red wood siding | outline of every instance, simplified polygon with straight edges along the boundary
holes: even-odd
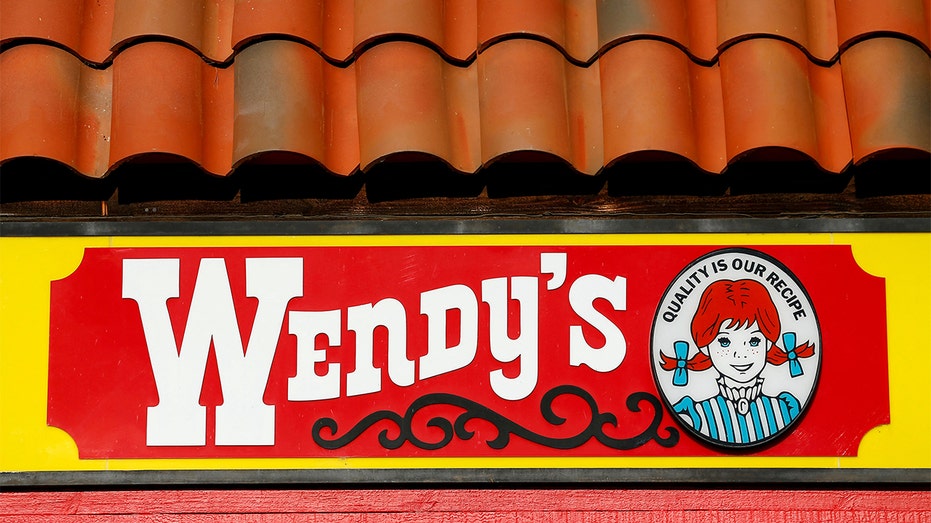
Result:
[[[615,521],[698,522],[721,521],[748,522],[784,522],[817,521],[845,523],[866,522],[931,522],[931,491],[878,491],[648,490],[424,490],[218,490],[79,492],[16,492],[0,494],[0,522],[158,521],[256,521],[279,522],[304,521],[531,521]]]

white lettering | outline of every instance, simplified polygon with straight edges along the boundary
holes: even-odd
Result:
[[[511,281],[511,298],[520,302],[520,330],[517,339],[511,339],[508,334],[508,311],[507,278],[490,279],[482,281],[482,300],[490,305],[489,332],[491,354],[500,362],[505,363],[520,359],[520,371],[516,377],[508,378],[501,369],[490,372],[490,383],[493,390],[499,397],[508,400],[519,400],[528,396],[536,386],[538,378],[538,279],[534,277],[513,277]]]
[[[626,340],[620,329],[611,321],[595,309],[594,301],[599,298],[604,298],[611,304],[614,310],[626,310],[626,279],[618,275],[613,281],[601,275],[588,274],[579,278],[571,285],[569,294],[570,306],[579,317],[597,329],[605,338],[605,344],[600,348],[591,347],[585,339],[581,325],[570,325],[570,365],[575,366],[586,365],[598,372],[608,372],[614,370],[622,363],[626,353]]]
[[[341,342],[341,315],[339,310],[329,311],[289,311],[289,333],[297,337],[297,371],[295,376],[288,378],[288,399],[292,401],[307,401],[337,398],[340,392],[340,363],[328,363],[326,374],[318,375],[315,371],[315,364],[326,362],[326,350],[316,350],[315,343],[318,335],[326,335],[331,346],[338,346]]]
[[[275,406],[264,404],[263,398],[281,330],[288,301],[303,294],[303,258],[256,258],[246,260],[246,295],[259,301],[247,347],[244,354],[238,328],[222,331],[230,336],[226,343],[220,343],[214,334],[214,342],[224,402],[216,408],[216,445],[274,445]],[[227,319],[236,322],[228,278],[223,271],[224,299],[229,298]],[[206,306],[211,307],[208,294]]]
[[[567,264],[567,253],[541,253],[540,258],[540,269],[541,273],[554,275],[547,282],[547,290],[555,290],[562,286],[565,281]]]
[[[415,363],[407,357],[406,310],[397,299],[388,298],[379,301],[375,305],[367,304],[348,308],[348,329],[356,332],[356,369],[347,375],[347,396],[353,396],[381,391],[381,370],[374,367],[374,330],[381,325],[388,330],[388,375],[392,382],[400,386],[408,386],[414,384]]]
[[[243,350],[225,262],[221,259],[208,258],[201,260],[180,350],[176,345],[167,308],[167,299],[179,297],[179,259],[128,259],[123,261],[123,297],[137,301],[160,403],[147,409],[147,444],[153,446],[200,446],[206,443],[206,409],[198,403],[204,378],[211,341],[216,351],[218,371],[225,401],[216,408],[216,445],[273,445],[275,406],[264,404],[263,397],[288,301],[302,293],[303,260],[299,258],[263,258],[246,260],[246,296],[258,298],[258,308],[247,348]]]
[[[478,331],[478,304],[475,294],[467,285],[453,285],[421,293],[421,313],[428,317],[428,351],[420,360],[419,378],[424,379],[460,369],[470,364],[476,356]],[[447,312],[453,309],[460,310],[459,345],[447,348]]]
[[[246,258],[245,263],[245,296],[256,299],[257,307],[245,350],[226,261],[221,258],[200,259],[185,323],[176,330],[169,313],[169,300],[180,298],[180,259],[127,259],[123,261],[122,297],[137,302],[159,401],[147,409],[146,444],[152,446],[205,446],[207,438],[207,410],[200,403],[210,349],[214,349],[223,402],[215,408],[215,445],[275,445],[275,406],[263,402],[286,311],[288,315],[288,333],[296,338],[295,374],[287,379],[287,401],[315,401],[382,392],[385,373],[394,386],[409,387],[416,382],[465,368],[476,360],[479,337],[479,304],[476,289],[459,283],[420,293],[420,314],[426,317],[426,351],[417,363],[408,356],[408,320],[405,305],[395,298],[325,311],[287,311],[289,302],[304,292],[303,258]],[[541,253],[539,276],[500,277],[481,280],[481,300],[488,305],[488,350],[499,366],[488,371],[490,388],[499,397],[513,402],[532,395],[540,378],[540,322],[541,276],[550,292],[566,284],[567,260],[566,253]],[[571,283],[568,291],[569,305],[580,320],[569,326],[569,364],[576,367],[584,365],[599,373],[616,370],[627,355],[626,337],[610,317],[596,309],[596,300],[605,299],[616,312],[627,308],[627,279],[586,273]],[[344,358],[326,364],[329,350],[342,347],[343,329],[354,332],[355,347],[354,367]],[[387,368],[375,366],[375,334],[386,334]],[[589,344],[585,333],[605,343]]]

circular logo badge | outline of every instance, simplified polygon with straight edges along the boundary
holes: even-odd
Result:
[[[822,351],[820,329],[814,307],[801,282],[779,261],[761,252],[749,249],[735,248],[712,252],[692,262],[670,283],[657,308],[651,335],[651,361],[658,390],[677,421],[690,433],[702,441],[726,448],[746,448],[769,442],[787,433],[801,417],[812,399],[819,376]]]

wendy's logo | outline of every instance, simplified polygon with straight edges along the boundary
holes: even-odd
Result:
[[[658,305],[652,328],[651,359],[655,379],[660,393],[676,419],[695,437],[710,444],[731,448],[746,448],[769,442],[787,433],[797,423],[812,399],[819,376],[822,349],[819,323],[812,303],[801,282],[779,261],[758,251],[747,249],[726,249],[710,253],[692,262],[670,284]]]

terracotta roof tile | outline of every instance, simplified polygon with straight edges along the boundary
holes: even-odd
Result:
[[[889,0],[881,2],[870,0],[837,0],[837,13],[838,41],[844,43],[848,46],[855,42],[876,34],[897,35],[907,36],[922,44],[926,50],[931,46],[931,0]]]
[[[711,61],[717,56],[717,12],[715,0],[695,0],[691,1],[677,0],[633,0],[624,2],[598,1],[597,17],[599,41],[598,48],[607,48],[614,44],[637,38],[660,39],[678,45],[693,56],[703,60]]]
[[[837,53],[838,47],[837,33],[833,0],[760,0],[752,2],[733,0],[719,1],[718,16],[718,44],[722,45],[754,35],[772,35],[794,43],[806,50],[813,57],[828,61]]]
[[[0,3],[0,45],[11,45],[38,40],[66,48],[88,61],[95,62],[104,62],[110,55],[111,37],[114,21],[114,0],[36,0],[32,1],[9,1]]]
[[[155,152],[173,154],[193,160],[212,172],[225,172],[230,169],[233,89],[228,79],[230,71],[216,68],[206,64],[196,55],[184,48],[168,43],[152,42],[130,48],[123,52],[113,65],[113,116],[110,161],[115,164],[139,154]]]
[[[229,109],[234,119],[232,160],[237,162],[262,153],[281,150],[298,153],[319,162],[332,171],[345,174],[352,172],[358,164],[359,152],[356,113],[356,95],[355,68],[341,69],[328,65],[319,54],[303,45],[289,41],[269,40],[249,47],[240,54],[233,69],[234,84],[225,84],[232,100],[234,90],[236,95]]]
[[[816,160],[826,170],[839,173],[850,161],[851,155],[845,110],[843,86],[839,66],[823,67],[812,64],[798,48],[779,40],[759,39],[747,41],[731,47],[722,54],[720,62],[728,159],[733,159],[754,149],[764,147],[783,147],[799,151]]]
[[[278,152],[301,156],[343,176],[396,157],[419,155],[440,159],[459,172],[475,173],[502,158],[526,151],[561,162],[590,175],[626,160],[659,155],[687,160],[709,173],[721,173],[737,160],[767,150],[807,156],[826,171],[837,173],[874,155],[928,155],[931,151],[931,67],[928,48],[929,0],[889,0],[881,10],[866,0],[692,0],[634,0],[619,2],[584,0],[358,0],[352,2],[277,0],[64,1],[4,2],[0,8],[0,162],[22,157],[51,158],[91,178],[104,176],[125,161],[153,154],[177,156],[219,176]]]
[[[233,18],[234,3],[229,1],[175,0],[119,0],[114,9],[114,20],[110,42],[110,49],[118,50],[126,47],[135,40],[150,37],[161,37],[182,42],[197,50],[210,59],[221,61],[230,55],[230,36]]]
[[[872,155],[887,150],[909,149],[926,153],[931,150],[931,58],[919,48],[903,40],[892,38],[879,38],[864,41],[850,48],[844,55],[842,63],[843,79],[847,101],[854,162],[858,163]]]
[[[421,152],[441,158],[457,169],[468,172],[476,171],[481,165],[479,130],[480,121],[477,67],[459,68],[447,64],[431,50],[412,43],[392,43],[375,47],[360,58],[356,65],[358,92],[358,121],[372,123],[359,125],[360,159],[363,166],[395,153],[404,152]]]
[[[301,0],[165,0],[157,2],[146,0],[36,0],[28,2],[4,2],[0,8],[0,44],[8,47],[37,39],[67,48],[86,61],[101,64],[110,62],[120,51],[143,40],[166,39],[190,47],[213,63],[229,63],[237,51],[260,39],[280,37],[299,41],[321,52],[331,62],[344,63],[356,60],[367,47],[383,40],[412,39],[431,46],[452,62],[472,61],[482,49],[508,38],[527,38],[545,41],[563,51],[576,64],[590,64],[606,49],[632,39],[660,39],[679,46],[697,61],[712,62],[735,41],[755,37],[772,37],[788,41],[804,50],[815,62],[835,61],[840,51],[859,40],[876,34],[894,34],[911,39],[928,50],[931,0],[718,0],[359,0],[349,1]]]
[[[110,169],[109,152],[109,140],[112,135],[111,118],[112,71],[88,68],[65,51],[44,45],[28,45],[6,50],[0,57],[0,161],[18,157],[47,157],[61,162],[86,175],[101,176]]]
[[[603,86],[602,96],[604,125],[605,163],[609,165],[627,155],[651,151],[665,151],[685,157],[707,171],[721,172],[727,163],[724,126],[724,112],[720,68],[697,65],[678,49],[663,42],[644,40],[617,46],[603,56],[599,62]]]

